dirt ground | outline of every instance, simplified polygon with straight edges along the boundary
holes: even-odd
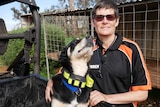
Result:
[[[140,103],[138,107],[160,107],[160,101],[158,100],[152,99],[148,99],[147,101]]]
[[[7,70],[7,66],[0,66],[0,73],[5,73]]]
[[[149,90],[149,95],[147,100],[143,102],[140,103],[138,107],[160,107],[160,89],[154,88],[150,91]]]

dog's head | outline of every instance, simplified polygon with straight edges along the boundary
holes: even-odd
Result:
[[[82,39],[78,39],[78,38],[74,40],[65,47],[64,48],[61,52],[60,56],[59,57],[59,61],[63,67],[67,69],[72,72],[73,72],[73,67],[75,64],[79,64],[77,66],[82,64],[83,63],[87,65],[87,64],[91,57],[93,53],[93,40],[91,36],[88,36]]]

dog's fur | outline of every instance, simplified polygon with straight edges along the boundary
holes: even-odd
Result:
[[[59,60],[63,68],[64,69],[68,71],[71,74],[75,75],[79,77],[86,77],[88,69],[88,65],[87,64],[91,57],[93,53],[93,41],[91,36],[89,36],[82,39],[83,40],[77,39],[73,40],[70,44],[63,49],[60,55]],[[64,78],[62,74],[58,74],[52,78],[53,82],[53,89],[54,93],[52,97],[52,107],[88,107],[89,103],[89,96],[91,89],[91,88],[84,86],[86,87],[79,89],[82,90],[77,93],[74,92],[67,88],[62,81],[62,78]]]

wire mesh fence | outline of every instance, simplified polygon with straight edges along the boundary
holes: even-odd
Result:
[[[66,12],[51,14],[47,14],[43,15],[44,29],[44,33],[46,37],[47,53],[48,54],[47,56],[52,59],[57,60],[57,55],[62,48],[66,45],[73,39],[77,37],[83,37],[87,35],[91,34],[90,13],[90,11],[85,10],[82,10],[78,11]]]
[[[150,0],[146,1],[132,3],[129,3],[121,5],[119,5],[120,18],[120,22],[116,32],[121,35],[137,42],[139,46],[140,46],[147,64],[147,66],[151,75],[152,85],[153,87],[160,88],[160,34],[160,1],[158,0]],[[44,27],[44,31],[46,43],[46,58],[49,59],[58,60],[58,55],[62,48],[70,42],[73,38],[78,37],[83,37],[87,35],[92,35],[94,34],[94,30],[91,26],[91,9],[86,9],[84,10],[67,11],[48,14],[44,14],[43,17]]]
[[[151,1],[151,0],[150,1],[132,4],[128,4],[120,6],[119,7],[121,20],[120,21],[119,28],[118,26],[117,32],[122,35],[137,42],[139,46],[140,46],[147,64],[147,66],[151,75],[152,85],[153,87],[160,88],[160,1],[158,0]]]

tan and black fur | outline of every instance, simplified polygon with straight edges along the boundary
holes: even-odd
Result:
[[[75,86],[72,84],[69,84],[72,88],[72,85],[73,85],[73,89],[74,87],[79,90],[76,92],[72,91],[71,89],[66,86],[66,84],[68,85],[68,81],[70,80],[65,78],[64,74],[65,75],[64,73],[66,73],[70,75],[69,78],[72,80],[85,82],[87,81],[86,77],[88,72],[88,66],[87,64],[91,57],[93,53],[93,41],[91,36],[89,36],[82,39],[83,40],[77,39],[73,40],[70,44],[63,49],[60,55],[59,60],[63,68],[62,70],[62,74],[58,74],[52,78],[54,82],[53,89],[54,93],[52,97],[52,102],[51,106],[54,107],[88,107],[89,103],[89,97],[91,89],[91,87],[88,87],[86,86],[82,88],[78,86]],[[64,82],[65,80],[65,84]]]

